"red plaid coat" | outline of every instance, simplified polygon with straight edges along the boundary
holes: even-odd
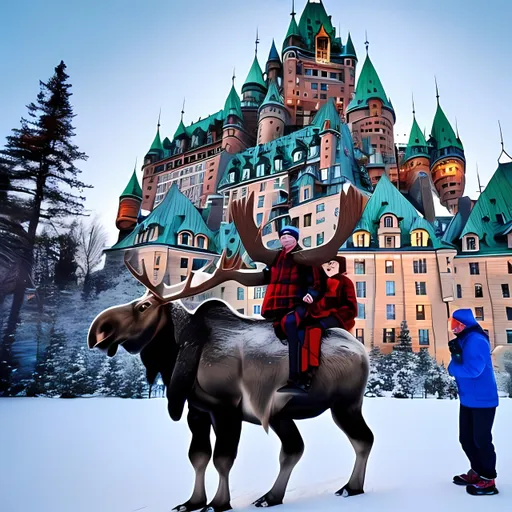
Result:
[[[317,268],[296,264],[293,259],[294,251],[287,253],[283,250],[280,250],[274,262],[269,269],[265,269],[265,275],[267,286],[261,312],[262,316],[266,318],[279,318],[285,315],[299,305],[308,305],[303,301],[303,297],[309,292],[315,302],[320,297],[324,290],[325,280],[322,279],[321,270]]]
[[[338,274],[327,279],[327,288],[325,294],[318,302],[312,304],[308,309],[309,316],[313,318],[325,318],[329,316],[335,317],[342,329],[349,330],[355,326],[355,318],[358,312],[357,302],[354,284],[349,278],[342,274]]]

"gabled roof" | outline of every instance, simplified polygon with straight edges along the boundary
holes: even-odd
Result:
[[[224,112],[222,109],[217,112],[205,118],[193,123],[186,127],[185,126],[182,121],[181,121],[177,131],[174,136],[175,139],[180,135],[184,135],[190,138],[194,132],[199,129],[206,133],[208,132],[209,127],[215,124],[215,122],[224,120]]]
[[[120,198],[130,197],[141,200],[142,198],[142,190],[139,184],[136,174],[136,170],[134,169],[133,173],[127,185],[124,190],[120,196]]]
[[[235,115],[241,120],[243,120],[243,117],[240,98],[237,93],[233,84],[231,88],[230,92],[226,100],[223,111],[225,120],[229,115]]]
[[[417,122],[415,117],[414,117],[409,139],[407,147],[405,152],[404,159],[404,163],[410,159],[418,156],[422,156],[429,157],[428,146],[423,133],[420,128]]]
[[[362,216],[355,230],[364,230],[370,232],[374,241],[377,239],[377,232],[381,217],[386,214],[390,214],[394,215],[398,218],[401,235],[401,247],[410,246],[410,233],[416,229],[423,229],[428,232],[432,242],[432,247],[436,249],[446,247],[444,243],[436,237],[434,227],[428,222],[421,215],[403,195],[398,190],[391,182],[386,174],[383,174],[377,184],[373,193],[367,203]]]
[[[275,80],[271,80],[270,83],[267,94],[265,98],[260,107],[260,110],[264,106],[268,104],[276,104],[284,106],[283,102],[276,83]]]
[[[334,98],[331,97],[318,111],[315,116],[313,121],[311,124],[317,127],[322,131],[324,130],[324,125],[326,120],[330,120],[330,129],[340,132],[341,130],[341,122],[339,114],[337,110],[334,102]]]
[[[381,82],[368,54],[367,55],[358,79],[354,97],[347,107],[347,112],[368,107],[368,100],[377,98],[381,100],[384,107],[394,113],[393,107],[386,94]]]
[[[253,62],[247,77],[244,84],[242,88],[242,92],[245,92],[245,90],[250,89],[250,85],[256,84],[265,90],[267,89],[266,83],[263,78],[263,74],[256,55],[255,56]]]
[[[455,147],[461,150],[464,150],[463,145],[457,137],[438,101],[437,108],[432,127],[431,134],[436,141],[438,150],[449,147]]]
[[[473,207],[465,226],[461,233],[460,238],[467,234],[474,233],[480,238],[480,252],[493,251],[500,249],[510,252],[505,241],[496,241],[495,236],[504,236],[507,226],[512,220],[512,163],[500,163],[496,171]]]
[[[137,235],[151,225],[158,225],[159,229],[158,236],[156,240],[149,242],[144,242],[143,245],[162,245],[177,246],[177,234],[182,231],[190,231],[193,235],[202,234],[209,238],[210,244],[208,250],[211,252],[216,252],[217,248],[213,242],[215,238],[214,233],[207,226],[200,213],[193,205],[189,199],[179,190],[178,186],[174,183],[169,190],[161,203],[139,224],[135,228],[127,237],[113,246],[110,250],[124,249],[140,245],[136,243]]]

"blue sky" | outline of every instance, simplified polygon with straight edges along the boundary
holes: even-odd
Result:
[[[236,86],[239,93],[253,59],[255,32],[259,27],[259,62],[264,67],[273,37],[279,50],[290,21],[291,0],[260,0],[252,2],[236,0],[160,0],[109,0],[89,2],[71,2],[67,0],[18,0],[14,2],[2,2],[0,9],[0,65],[3,72],[0,100],[0,135],[2,142],[26,112],[25,105],[36,98],[39,81],[48,79],[62,58],[68,66],[75,110],[76,142],[90,157],[82,166],[82,180],[95,186],[87,192],[86,207],[98,215],[109,231],[111,244],[115,241],[117,232],[114,225],[119,195],[130,177],[136,158],[140,164],[154,137],[158,113],[161,107],[161,134],[171,138],[178,124],[184,95],[186,100],[184,120],[187,124],[222,108],[231,84],[232,69],[236,67]],[[454,127],[456,117],[467,160],[467,195],[477,196],[476,166],[478,162],[482,183],[486,183],[496,168],[500,149],[498,118],[502,125],[506,144],[512,153],[512,110],[509,97],[512,81],[510,24],[512,4],[509,0],[474,1],[460,0],[431,0],[427,2],[366,0],[360,1],[323,0],[336,28],[340,27],[344,43],[350,30],[359,60],[358,74],[365,55],[365,30],[370,42],[370,55],[396,111],[395,140],[401,142],[407,139],[412,121],[411,96],[414,92],[417,121],[429,134],[436,106],[434,76],[438,79],[441,105]],[[296,10],[300,15],[307,0],[296,0]]]

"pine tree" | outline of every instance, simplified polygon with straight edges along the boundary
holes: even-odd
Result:
[[[14,201],[19,198],[19,204],[26,206],[24,211],[28,227],[26,233],[26,243],[27,265],[20,268],[0,355],[0,393],[5,393],[9,386],[12,358],[12,344],[25,294],[25,288],[31,282],[30,269],[32,265],[36,233],[41,221],[54,221],[64,217],[82,214],[85,197],[72,194],[74,190],[81,192],[89,186],[77,179],[81,171],[75,166],[75,162],[88,158],[72,142],[72,138],[75,134],[72,120],[75,116],[70,101],[71,94],[65,65],[62,61],[55,69],[54,75],[46,82],[40,82],[40,90],[36,102],[28,105],[28,119],[21,118],[21,128],[13,130],[13,134],[7,137],[7,142],[4,149],[0,151],[0,174],[5,189],[2,193]]]
[[[382,359],[382,355],[380,351],[379,347],[375,347],[370,350],[369,355],[369,360],[370,364],[369,371],[369,375],[365,393],[365,396],[372,397],[379,397],[383,396],[382,390],[383,392],[384,381],[381,376],[378,369],[379,363]]]
[[[411,353],[413,352],[412,347],[412,341],[406,320],[401,322],[400,332],[398,338],[398,342],[393,348],[393,350],[404,352]]]
[[[417,372],[417,366],[416,361],[411,359],[393,375],[393,380],[394,386],[392,392],[393,397],[398,398],[414,398],[414,394],[417,388],[417,383],[418,379]]]
[[[429,375],[437,365],[436,361],[431,357],[427,349],[421,349],[417,356],[417,365],[418,385],[418,389],[421,390],[423,397],[427,399],[427,388],[426,386],[427,378]]]

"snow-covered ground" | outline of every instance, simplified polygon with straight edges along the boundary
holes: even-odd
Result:
[[[165,400],[73,399],[0,399],[0,509],[4,512],[169,512],[172,507],[188,499],[192,488],[193,472],[187,457],[190,436],[184,418],[178,423],[171,422],[167,415]],[[369,460],[365,495],[347,498],[336,497],[332,494],[347,481],[353,466],[354,454],[346,437],[334,424],[329,413],[312,420],[297,422],[306,444],[305,454],[292,475],[283,506],[276,508],[284,512],[306,511],[436,512],[460,510],[475,512],[487,509],[495,512],[510,511],[512,507],[512,445],[511,441],[512,399],[501,399],[494,429],[495,444],[498,456],[498,478],[499,496],[473,497],[451,483],[452,474],[467,470],[467,462],[458,442],[458,400],[420,400],[376,398],[366,399],[364,409],[366,420],[377,438]],[[279,441],[273,433],[267,436],[261,427],[244,424],[238,457],[231,475],[232,505],[235,510],[253,510],[251,502],[269,490],[278,472]],[[216,473],[211,463],[207,475],[207,490],[211,499],[217,486]]]

